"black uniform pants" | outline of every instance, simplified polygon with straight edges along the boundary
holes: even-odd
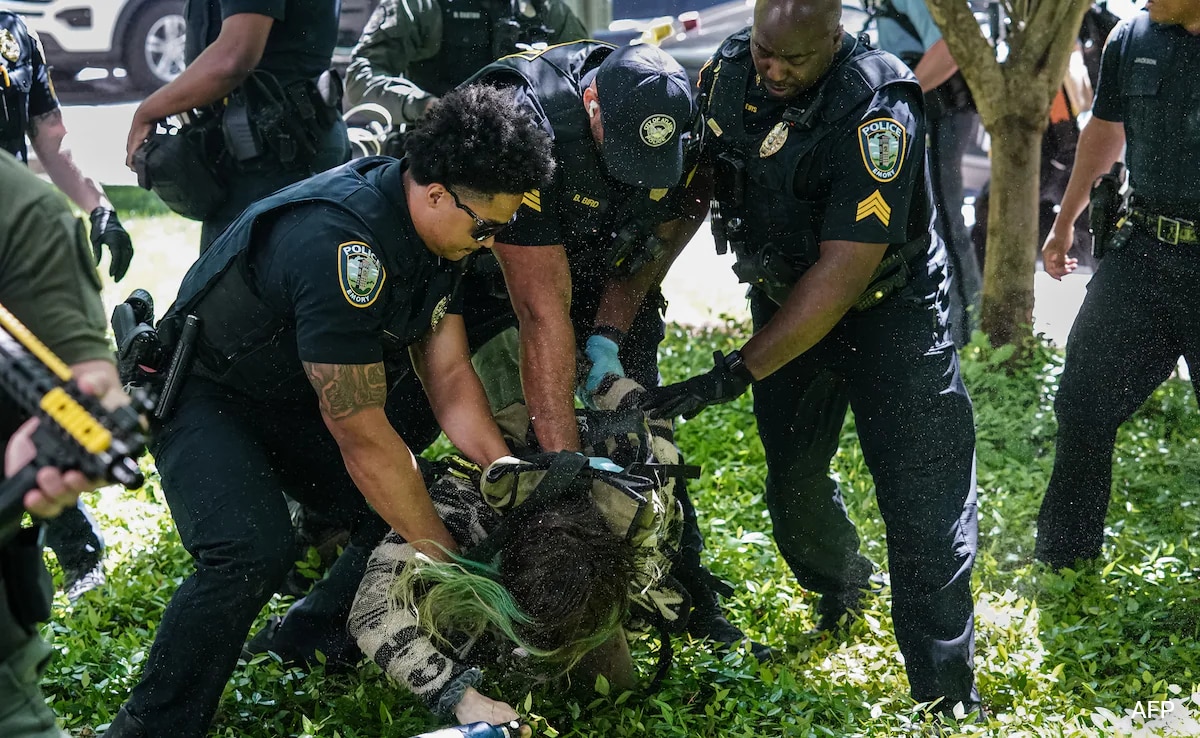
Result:
[[[973,603],[969,584],[977,540],[973,413],[953,345],[946,341],[944,319],[936,308],[897,296],[868,311],[849,313],[820,343],[754,386],[754,408],[768,466],[766,498],[778,547],[802,586],[829,595],[851,595],[865,585],[872,566],[857,553],[858,535],[846,515],[838,486],[828,475],[848,406],[853,408],[864,457],[874,479],[879,507],[886,526],[895,629],[915,700],[980,701],[973,682]],[[760,329],[778,309],[767,297],[757,293],[751,301],[755,328]]]
[[[324,578],[289,612],[290,643],[303,644],[309,657],[317,648],[333,658],[351,643],[344,626],[369,555],[388,527],[368,506],[347,473],[338,448],[321,419],[315,396],[310,404],[282,407],[255,404],[214,384],[192,376],[185,385],[174,412],[154,441],[153,450],[162,479],[163,489],[184,546],[194,558],[195,571],[176,591],[164,614],[143,673],[125,708],[144,725],[147,735],[185,738],[205,735],[253,621],[276,590],[294,561],[293,532],[284,493],[351,529],[350,542]]]
[[[962,173],[963,157],[978,127],[978,116],[971,108],[947,112],[928,121],[928,152],[930,179],[937,211],[936,228],[946,245],[951,265],[950,300],[950,331],[955,344],[961,346],[968,342],[973,328],[978,324],[982,290],[982,274],[974,246],[962,215],[964,188]]]
[[[1058,423],[1056,455],[1052,475],[1039,515],[1036,557],[1054,566],[1070,566],[1078,559],[1091,559],[1100,555],[1112,482],[1112,458],[1117,429],[1172,372],[1182,354],[1194,371],[1200,370],[1200,305],[1195,295],[1200,278],[1200,247],[1161,243],[1139,228],[1126,245],[1105,256],[1087,287],[1087,294],[1068,338],[1065,364],[1054,406]]]

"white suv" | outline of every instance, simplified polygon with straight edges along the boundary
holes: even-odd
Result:
[[[184,68],[185,21],[183,14],[184,0],[0,0],[0,8],[16,12],[24,18],[28,26],[39,34],[45,48],[48,63],[66,76],[72,76],[84,67],[124,68],[132,82],[142,90],[152,90],[174,79]]]

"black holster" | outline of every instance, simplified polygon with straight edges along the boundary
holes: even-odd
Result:
[[[1120,192],[1125,176],[1125,165],[1118,161],[1113,166],[1110,172],[1098,178],[1090,193],[1089,225],[1093,238],[1093,256],[1098,260],[1104,256],[1118,232],[1120,223],[1127,217],[1127,202]]]
[[[226,180],[218,165],[223,149],[220,113],[210,110],[197,113],[196,119],[180,125],[161,120],[148,139],[134,154],[134,166],[140,187],[154,192],[172,210],[183,217],[195,220],[206,220],[226,201]]]

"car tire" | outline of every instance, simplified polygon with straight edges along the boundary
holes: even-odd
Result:
[[[124,39],[122,57],[128,77],[134,86],[145,91],[153,91],[177,77],[184,67],[184,57],[186,24],[183,12],[184,0],[150,0],[137,9]]]

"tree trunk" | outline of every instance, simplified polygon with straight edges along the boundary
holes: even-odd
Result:
[[[1032,322],[1036,243],[1038,239],[1038,183],[1040,175],[1041,142],[1044,126],[1034,128],[1023,116],[1011,115],[1000,118],[992,127],[990,202],[981,327],[995,346],[1023,342],[1029,335]]]
[[[926,0],[931,14],[942,30],[948,46],[975,97],[982,122],[992,137],[991,193],[981,326],[994,345],[1023,344],[1031,337],[1034,275],[1036,260],[1041,139],[1048,121],[1050,104],[1063,79],[1072,47],[1090,0],[1005,0],[1009,17],[1007,57],[1000,63],[965,0]]]

